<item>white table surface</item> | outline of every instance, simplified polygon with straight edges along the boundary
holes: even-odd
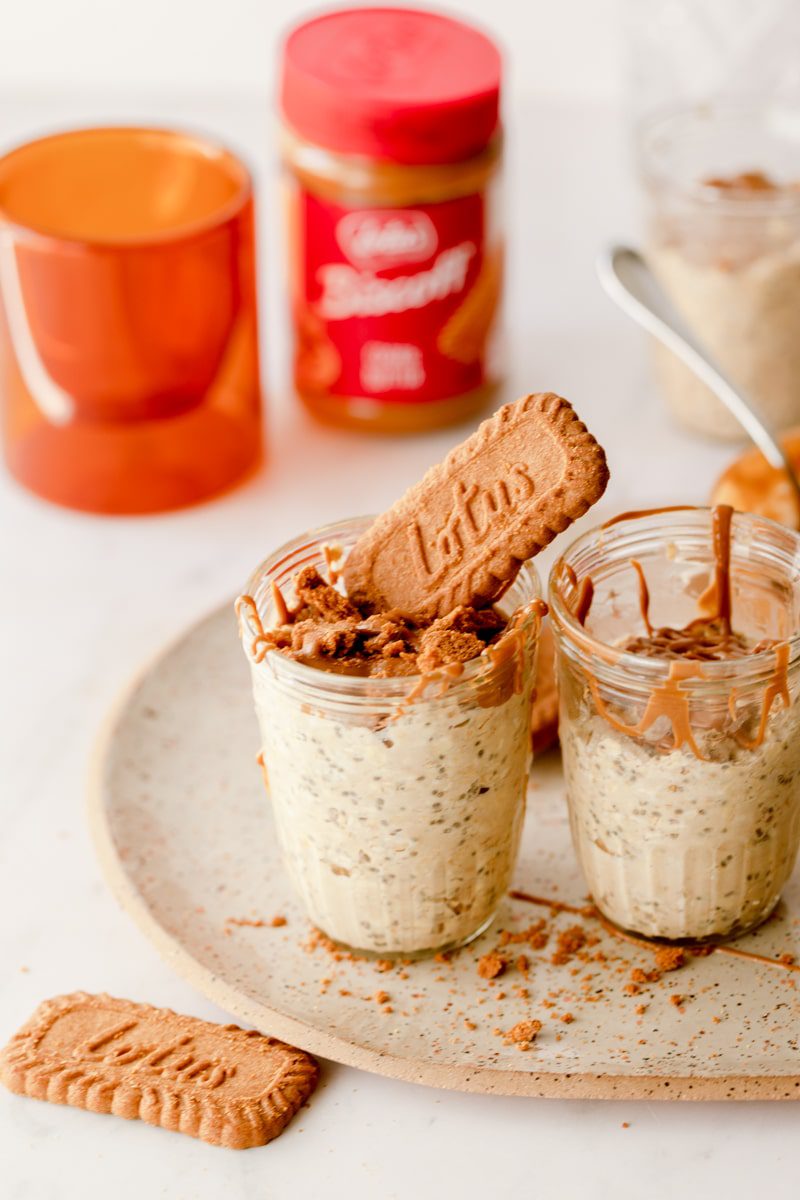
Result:
[[[268,99],[261,96],[172,98],[23,96],[0,93],[0,139],[4,145],[57,125],[119,119],[181,123],[214,131],[248,154],[260,185],[269,462],[257,479],[220,501],[175,515],[115,521],[66,512],[35,500],[0,473],[0,799],[3,817],[0,856],[0,1040],[7,1038],[44,997],[76,989],[110,992],[222,1021],[226,1016],[173,974],[110,896],[92,852],[85,817],[85,777],[93,740],[106,709],[139,665],[192,620],[233,596],[252,565],[277,544],[304,528],[387,505],[464,431],[407,440],[372,439],[326,431],[312,425],[288,396],[280,279],[280,239]],[[244,1153],[229,1152],[142,1125],[0,1094],[0,1194],[6,1198],[117,1200],[147,1196],[200,1200],[233,1197],[464,1197],[655,1200],[674,1195],[742,1197],[785,1187],[800,1165],[799,1110],[789,1105],[538,1101],[445,1093],[325,1064],[321,1086],[309,1106],[273,1145]],[[651,388],[642,340],[602,295],[593,275],[593,255],[605,239],[635,232],[635,201],[623,123],[613,109],[568,109],[520,100],[511,127],[508,190],[511,273],[508,312],[511,350],[506,400],[529,390],[557,390],[568,396],[607,448],[612,474],[603,512],[662,502],[701,501],[731,451],[695,441],[671,426]]]

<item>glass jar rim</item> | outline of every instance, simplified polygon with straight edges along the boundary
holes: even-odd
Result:
[[[800,127],[800,112],[793,107],[776,104],[730,103],[717,105],[700,104],[662,109],[659,113],[644,121],[638,132],[637,151],[640,172],[646,184],[660,188],[709,211],[743,219],[765,217],[800,211],[800,188],[778,187],[771,191],[731,194],[697,180],[680,182],[657,162],[657,141],[672,134],[688,131],[704,118],[736,124],[748,118],[760,118],[769,123],[782,113],[791,113],[795,127]]]
[[[14,145],[0,156],[0,172],[11,170],[30,154],[47,147],[67,147],[82,140],[100,140],[110,138],[159,142],[188,148],[200,160],[216,162],[235,182],[235,192],[214,211],[203,217],[159,231],[139,235],[90,237],[42,227],[8,212],[0,200],[0,223],[22,241],[67,247],[80,247],[112,252],[143,249],[153,246],[178,245],[204,236],[224,227],[245,210],[253,197],[253,177],[250,169],[239,154],[212,136],[186,129],[154,125],[113,124],[79,126],[58,131]]]
[[[578,657],[591,664],[594,671],[605,679],[626,686],[651,686],[667,679],[674,660],[623,651],[587,631],[567,604],[560,585],[561,577],[579,554],[593,546],[601,547],[605,535],[624,535],[636,528],[664,534],[667,541],[667,530],[675,529],[675,519],[678,513],[688,518],[692,516],[710,520],[713,509],[709,506],[679,505],[664,509],[648,510],[614,519],[580,534],[567,546],[552,568],[548,584],[548,605],[552,624],[557,640],[564,640]],[[775,649],[769,648],[745,657],[701,662],[702,676],[682,681],[682,689],[702,691],[733,682],[755,684],[769,679],[775,670]],[[755,530],[760,526],[793,542],[798,581],[800,585],[800,534],[768,518],[756,514],[734,511],[732,528],[743,525]],[[784,640],[789,647],[788,668],[795,668],[800,660],[800,622],[792,635]]]
[[[374,702],[403,700],[426,677],[434,679],[446,678],[446,668],[440,668],[433,672],[381,677],[325,671],[280,653],[267,654],[256,664],[248,653],[250,665],[257,668],[266,665],[280,678],[318,696],[327,694],[332,697]],[[360,534],[376,519],[374,515],[344,519],[316,528],[287,541],[264,559],[248,578],[245,594],[255,598],[260,586],[269,581],[279,564],[296,551],[314,544],[321,547],[346,537],[348,533]],[[448,697],[457,697],[464,686],[477,680],[491,665],[485,652],[464,664],[460,674],[452,677],[446,692]],[[523,583],[527,594],[523,605],[516,607],[515,611],[542,598],[542,589],[538,573],[532,560],[522,564],[512,586],[519,580]],[[259,616],[264,615],[256,600]],[[421,699],[431,698],[423,693]]]

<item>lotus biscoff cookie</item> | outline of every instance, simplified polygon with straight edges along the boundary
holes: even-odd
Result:
[[[425,617],[444,616],[460,605],[482,607],[498,599],[514,579],[521,564],[536,554],[601,497],[609,477],[604,452],[566,400],[551,393],[533,394],[503,407],[375,521],[352,549],[343,570],[349,598],[380,611],[393,608]]]
[[[319,1072],[312,1056],[267,1036],[232,1025],[221,1026],[163,1009],[103,995],[76,993],[45,1001],[0,1053],[0,1080],[12,1091],[39,1099],[143,1121],[231,1149],[243,1149],[263,1145],[278,1135],[314,1090]]]

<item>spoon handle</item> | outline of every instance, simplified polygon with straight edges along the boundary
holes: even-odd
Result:
[[[741,394],[694,336],[677,312],[642,255],[632,248],[614,244],[599,256],[596,264],[598,276],[605,291],[623,310],[678,357],[707,385],[729,410],[773,467],[786,473],[800,505],[800,485],[791,462],[775,434],[759,414],[755,405]]]

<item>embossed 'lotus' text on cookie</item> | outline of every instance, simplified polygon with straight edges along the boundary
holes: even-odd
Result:
[[[529,396],[501,409],[372,524],[351,552],[343,570],[349,595],[382,608],[395,607],[424,616],[444,615],[458,605],[484,605],[498,598],[515,577],[521,563],[537,553],[601,496],[608,478],[604,453],[566,401],[550,393]]]
[[[215,1144],[240,1149],[264,1144],[280,1132],[316,1086],[317,1066],[310,1056],[272,1038],[233,1026],[219,1026],[167,1010],[108,997],[78,993],[45,1001],[0,1054],[0,1080],[14,1092],[103,1113],[109,1113],[179,1131]]]
[[[462,479],[455,482],[452,492],[453,511],[442,527],[431,536],[420,519],[415,519],[409,528],[412,553],[416,561],[419,573],[430,587],[436,587],[455,561],[461,559],[470,545],[479,545],[491,532],[497,518],[513,511],[516,505],[536,494],[536,483],[523,463],[515,463],[510,467],[508,479],[500,479],[488,487],[482,487],[474,482],[468,486]]]

